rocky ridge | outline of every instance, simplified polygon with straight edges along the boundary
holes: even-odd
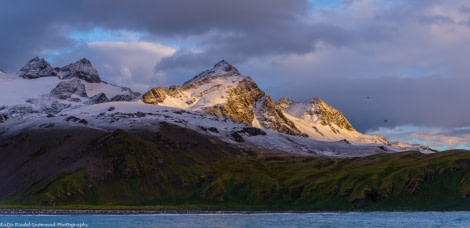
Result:
[[[102,81],[98,74],[97,70],[93,68],[90,61],[88,59],[84,58],[74,63],[67,65],[63,67],[58,67],[54,68],[45,60],[43,58],[35,57],[28,62],[24,67],[22,67],[18,73],[19,77],[27,79],[36,79],[42,77],[56,76],[61,79],[65,79],[78,78],[86,81],[92,83],[98,83]]]
[[[380,136],[374,136],[364,135],[356,131],[352,125],[340,111],[329,105],[319,97],[303,102],[297,102],[284,98],[276,102],[265,92],[260,89],[250,76],[243,75],[233,66],[224,60],[215,64],[213,68],[200,73],[179,87],[175,85],[167,88],[157,87],[150,90],[141,98],[144,103],[167,106],[229,118],[236,122],[264,129],[272,130],[291,135],[306,137],[318,140],[335,141],[345,140],[349,142],[386,144],[390,145],[389,141]]]

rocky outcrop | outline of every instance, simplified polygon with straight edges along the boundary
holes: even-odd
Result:
[[[117,95],[111,98],[109,101],[131,101],[133,100],[141,94],[139,93],[135,94],[123,94]]]
[[[57,102],[58,101],[54,101],[50,103],[47,103],[41,106],[41,110],[43,113],[50,114],[56,114],[62,111],[63,110],[71,107],[71,104],[68,104]]]
[[[89,101],[85,102],[85,104],[91,105],[92,104],[97,104],[102,103],[109,102],[109,101],[105,94],[104,93],[100,93],[98,94],[94,95],[96,96],[91,97]]]
[[[167,91],[167,94],[172,97],[179,98],[183,96],[182,91],[178,86],[174,85],[172,86],[170,86]]]
[[[292,135],[304,137],[308,137],[308,135],[302,132],[297,128],[293,122],[286,118],[282,110],[277,107],[276,103],[272,101],[272,99],[268,96],[261,98],[256,105],[258,122],[265,128],[287,134]]]
[[[2,123],[6,121],[7,119],[8,121],[8,115],[7,115],[3,113],[1,113],[0,116],[0,123]]]
[[[23,67],[22,67],[18,73],[18,76],[27,79],[34,79],[42,77],[51,76],[56,76],[57,74],[55,70],[49,64],[49,63],[42,58],[36,57],[32,59]]]
[[[126,87],[121,87],[121,91],[125,93],[121,94],[119,94],[112,97],[109,101],[131,101],[141,96],[141,93],[137,92],[133,92],[130,88]]]
[[[157,87],[152,89],[143,95],[142,100],[144,103],[151,104],[157,104],[161,103],[166,99],[167,95],[165,89],[161,87]]]
[[[61,68],[55,68],[58,72],[58,76],[62,79],[79,78],[91,83],[97,83],[101,82],[101,80],[96,69],[93,68],[89,60],[85,58],[82,59],[72,64],[67,65]]]
[[[84,84],[82,84],[81,80],[77,78],[74,79],[66,81],[63,81],[59,82],[57,86],[52,90],[50,94],[53,96],[62,100],[70,99],[73,94],[86,98],[87,96],[86,90]]]

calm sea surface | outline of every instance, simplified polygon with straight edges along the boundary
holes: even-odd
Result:
[[[470,212],[379,212],[361,213],[352,212],[348,213],[275,213],[253,214],[163,214],[141,215],[19,215],[0,215],[0,227],[145,227],[188,227],[192,228],[203,227],[299,227],[406,227],[410,228],[427,227],[470,227]]]

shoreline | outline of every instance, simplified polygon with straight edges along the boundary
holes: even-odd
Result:
[[[238,211],[234,210],[222,211],[198,210],[125,210],[127,209],[119,210],[120,209],[113,210],[105,209],[101,210],[97,209],[0,209],[0,216],[3,215],[147,215],[170,214],[285,214],[294,213],[298,214],[307,213],[363,213],[386,212],[394,213],[395,212],[406,212],[410,213],[417,212],[450,212],[467,211],[465,210],[435,211],[434,210],[428,211],[405,210],[391,211],[294,211],[271,211],[267,210],[263,211]]]
[[[119,215],[160,214],[250,214],[283,213],[329,213],[326,211],[235,211],[231,211],[189,210],[127,210],[125,209],[121,210],[117,209],[113,210],[86,209],[0,209],[0,215],[82,215]],[[339,213],[341,211],[335,211]]]

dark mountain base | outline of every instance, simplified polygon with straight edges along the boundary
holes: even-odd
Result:
[[[305,211],[328,210],[470,210],[470,153],[466,151],[450,151],[427,155],[416,152],[385,154],[349,159],[297,156],[253,148],[241,148],[178,126],[162,123],[157,131],[142,129],[131,131],[117,130],[109,132],[83,127],[63,128],[55,127],[48,130],[24,132],[0,141],[1,170],[0,207],[39,208],[125,209],[160,210],[267,210],[274,211],[297,210]]]

